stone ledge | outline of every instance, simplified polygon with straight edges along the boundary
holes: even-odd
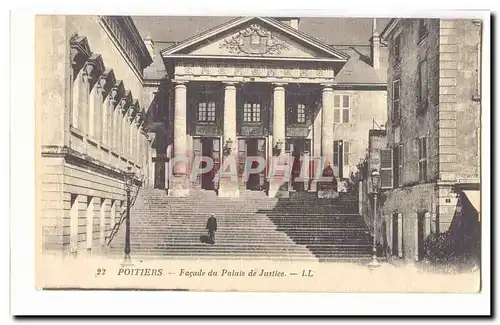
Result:
[[[87,168],[95,172],[99,173],[122,180],[124,171],[108,164],[91,157],[85,154],[83,154],[71,148],[64,146],[44,145],[46,146],[42,146],[42,157],[63,158],[66,162]],[[136,179],[136,184],[140,181]]]

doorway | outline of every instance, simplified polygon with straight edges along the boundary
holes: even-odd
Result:
[[[212,169],[201,174],[198,174],[194,186],[202,189],[209,190],[214,190],[218,188],[218,184],[213,180],[219,168],[220,164],[220,142],[219,138],[205,137],[200,138],[193,138],[193,149],[195,157],[198,156],[202,156],[213,160],[213,167]],[[205,168],[207,163],[202,159],[198,168]]]
[[[424,257],[424,236],[425,212],[421,212],[417,214],[417,255],[418,261],[421,261]]]
[[[309,187],[307,182],[300,178],[303,167],[303,161],[301,161],[301,157],[310,154],[311,146],[311,140],[309,139],[298,138],[294,139],[290,138],[291,139],[287,139],[287,146],[291,156],[293,157],[293,163],[291,171],[291,188],[296,191],[307,191]],[[308,179],[311,168],[311,164],[306,170],[306,174],[302,175],[305,179]]]
[[[394,256],[398,256],[399,254],[398,250],[399,246],[399,238],[398,234],[399,226],[398,213],[393,213],[392,216],[392,255]]]
[[[239,164],[238,168],[239,184],[246,189],[251,190],[263,190],[266,172],[266,168],[257,173],[252,173],[248,175],[248,178],[245,182],[245,169],[247,161],[247,157],[260,157],[266,160],[266,141],[262,138],[243,138],[238,140],[238,158]],[[258,165],[258,161],[251,161],[251,168],[257,169]]]

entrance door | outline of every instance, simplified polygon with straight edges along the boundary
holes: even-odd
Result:
[[[202,174],[198,174],[197,178],[194,182],[193,187],[201,188],[207,190],[213,190],[218,186],[214,182],[214,177],[219,169],[220,163],[220,140],[217,138],[193,138],[193,150],[195,156],[202,156],[212,160],[214,164],[212,169]],[[206,168],[206,162],[201,160],[199,168]],[[195,168],[197,167],[193,166]]]
[[[417,253],[418,261],[422,260],[424,256],[424,230],[425,212],[421,212],[423,213],[418,213],[417,222]]]
[[[245,173],[245,165],[247,161],[247,157],[262,157],[265,162],[266,156],[266,144],[265,139],[238,139],[238,166],[239,184],[250,190],[263,190],[264,185],[266,170],[265,168],[258,173],[249,174],[248,179],[246,182],[244,177]],[[258,161],[253,161],[251,167],[256,170],[258,166]]]
[[[247,189],[254,190],[260,190],[260,174],[254,173],[251,174],[249,174],[247,184]],[[250,156],[258,156],[259,154],[258,140],[256,139],[248,139],[247,142],[247,157]],[[253,160],[251,168],[254,169],[258,167],[258,162]]]
[[[398,246],[399,248],[398,233],[399,226],[398,223],[398,215],[397,213],[393,213],[392,218],[392,255],[394,256],[398,256]]]
[[[308,189],[308,186],[304,184],[304,180],[299,179],[302,168],[302,164],[301,157],[305,155],[309,155],[311,147],[310,139],[288,139],[289,145],[289,151],[293,158],[293,163],[291,173],[291,178],[292,188],[296,191],[304,191]],[[306,171],[305,177],[308,178],[311,165]],[[295,180],[298,179],[298,181]]]

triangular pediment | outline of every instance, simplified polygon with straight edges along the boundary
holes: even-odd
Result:
[[[231,21],[193,37],[161,52],[165,58],[178,56],[209,57],[254,57],[310,59],[327,59],[337,61],[346,61],[350,56],[329,46],[310,36],[272,18],[252,17],[243,17]]]

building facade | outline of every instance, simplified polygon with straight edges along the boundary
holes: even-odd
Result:
[[[387,43],[389,52],[388,71],[388,120],[385,140],[375,136],[370,142],[379,143],[385,141],[385,147],[372,162],[373,167],[380,169],[382,189],[377,234],[381,246],[385,248],[386,254],[411,260],[422,260],[424,253],[424,240],[429,234],[450,231],[461,228],[463,224],[477,225],[479,209],[477,195],[480,184],[480,119],[481,113],[480,96],[481,22],[469,20],[415,19],[392,19],[381,35]],[[477,208],[475,215],[463,215],[465,200]],[[468,223],[467,218],[477,220]]]
[[[137,186],[142,183],[147,186],[150,182],[147,176],[151,158],[149,141],[146,131],[146,113],[153,96],[144,86],[143,69],[151,63],[151,57],[130,17],[56,16],[36,16],[36,107],[37,121],[36,130],[39,152],[37,166],[37,212],[43,245],[40,249],[75,253],[79,251],[97,251],[102,249],[112,229],[121,216],[125,207],[124,173],[129,169],[135,173]]]
[[[187,196],[193,188],[216,191],[219,196],[237,196],[244,190],[266,190],[270,196],[286,195],[291,191],[322,192],[322,184],[318,184],[318,175],[334,176],[337,190],[343,190],[343,183],[356,168],[358,160],[366,155],[368,130],[375,124],[384,124],[387,118],[386,48],[375,31],[365,45],[328,45],[300,31],[300,19],[294,18],[239,17],[180,42],[142,38],[130,16],[36,16],[36,59],[37,169],[37,217],[43,251],[83,252],[100,252],[123,219],[126,203],[125,172],[135,172],[135,184],[139,187],[167,189],[169,196]],[[270,174],[273,162],[290,169],[290,179],[285,179],[282,173]],[[236,169],[236,179],[217,172],[226,166]],[[200,174],[195,171],[206,167],[204,158],[210,158],[214,168]],[[265,163],[262,169],[256,168],[247,157],[256,157]],[[324,157],[323,165],[314,164],[303,157]],[[245,166],[255,171],[245,178]]]
[[[386,120],[386,51],[375,31],[369,45],[361,50],[352,46],[336,46],[328,45],[300,31],[299,19],[285,18],[240,17],[183,41],[164,47],[160,41],[151,41],[157,62],[163,63],[165,72],[154,77],[162,83],[160,92],[164,92],[164,100],[159,103],[163,116],[158,118],[157,143],[155,161],[155,186],[168,189],[169,195],[189,195],[189,190],[195,188],[217,191],[220,196],[237,196],[241,190],[267,190],[270,196],[286,195],[291,191],[318,191],[317,175],[323,175],[317,164],[310,163],[310,169],[304,157],[324,157],[323,168],[329,167],[337,181],[337,189],[342,190],[342,182],[355,170],[359,159],[365,156],[367,147],[367,133],[375,121],[382,125]],[[213,160],[214,169],[195,177],[190,177],[203,156]],[[270,172],[273,162],[290,169],[290,180],[283,179],[278,172],[275,178]],[[226,167],[237,170],[237,179],[226,177],[219,170],[226,171]],[[247,157],[256,157],[265,162],[265,167],[258,169]],[[250,167],[258,170],[245,178],[244,174]],[[188,157],[186,164],[181,161],[175,157]],[[304,177],[297,181],[302,169]]]

